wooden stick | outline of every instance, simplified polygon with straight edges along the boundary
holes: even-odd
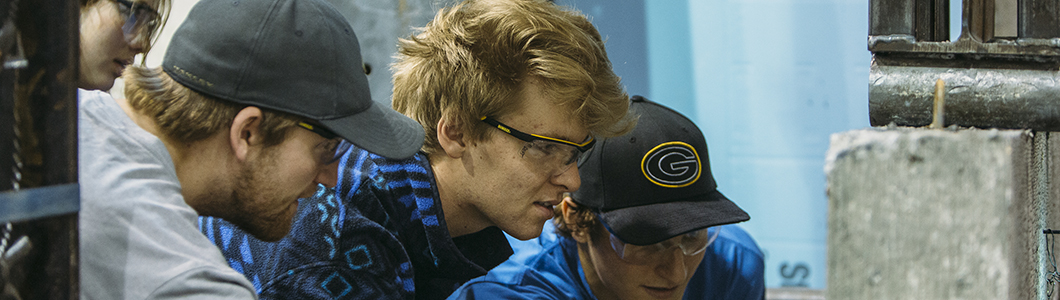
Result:
[[[933,115],[933,121],[930,125],[930,128],[936,129],[940,129],[944,127],[944,117],[945,109],[944,111],[945,97],[945,82],[941,79],[936,80],[935,89],[934,106]]]

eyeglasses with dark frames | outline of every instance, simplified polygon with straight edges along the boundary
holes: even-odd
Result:
[[[490,117],[481,117],[480,120],[502,131],[509,135],[527,143],[520,153],[524,158],[532,159],[539,165],[555,171],[556,174],[564,172],[576,162],[577,162],[584,153],[592,148],[596,141],[592,136],[589,136],[585,142],[578,143],[556,138],[540,135],[527,133],[517,130]]]
[[[573,146],[582,152],[586,152],[595,144],[595,140],[591,135],[586,141],[581,143],[577,143],[561,139],[544,136],[535,134],[525,133],[517,130],[490,117],[481,117],[482,121],[495,127],[519,139],[527,142],[531,142],[535,140],[542,140],[564,144]]]

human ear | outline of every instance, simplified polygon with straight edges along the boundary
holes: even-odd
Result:
[[[574,240],[579,243],[585,244],[590,242],[589,230],[592,228],[585,228],[578,226],[576,218],[576,211],[577,205],[568,196],[559,204],[564,224],[565,222],[566,227],[571,229],[571,235]]]
[[[462,157],[463,153],[466,149],[466,143],[465,139],[467,136],[460,127],[458,122],[453,122],[447,117],[442,117],[438,122],[436,132],[440,145],[446,155],[452,158],[458,158]]]
[[[245,161],[253,149],[261,145],[262,135],[261,137],[260,127],[263,116],[262,112],[258,107],[248,106],[239,111],[233,120],[229,132],[229,141],[236,158],[241,161]]]

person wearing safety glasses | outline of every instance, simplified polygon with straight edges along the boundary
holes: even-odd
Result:
[[[599,141],[579,165],[582,187],[556,206],[555,230],[547,227],[538,240],[514,243],[517,250],[510,260],[460,287],[449,299],[734,299],[761,300],[764,295],[764,257],[751,237],[734,223],[750,220],[745,212],[719,192],[710,170],[705,139],[698,128],[684,116],[662,105],[634,96],[629,114],[639,115],[638,124],[630,134]]]
[[[80,0],[80,36],[79,75],[78,87],[87,90],[108,90],[113,86],[115,79],[121,76],[125,68],[133,63],[135,55],[148,53],[169,12],[171,4],[171,0]]]
[[[127,60],[112,60],[111,76],[124,72],[125,98],[115,99],[104,93],[79,94],[79,183],[81,204],[80,217],[80,299],[257,299],[254,284],[228,265],[221,252],[199,229],[197,216],[211,216],[226,219],[260,240],[275,241],[287,235],[301,199],[335,184],[339,157],[353,144],[390,158],[403,159],[415,154],[422,146],[423,130],[415,121],[372,100],[356,36],[345,18],[325,0],[198,0],[172,38],[160,67],[132,66],[122,71]],[[140,4],[106,0],[109,11],[87,12],[91,14],[124,14],[135,42],[150,38],[136,28],[151,13]]]
[[[388,159],[354,148],[342,158],[335,193],[324,193],[303,201],[290,236],[275,244],[257,242],[221,223],[206,223],[217,244],[223,246],[231,264],[259,283],[262,299],[443,299],[464,282],[505,261],[512,252],[503,231],[524,240],[537,237],[565,192],[572,192],[580,186],[576,161],[598,138],[620,134],[632,127],[633,121],[626,117],[629,101],[605,53],[602,38],[585,16],[543,0],[470,0],[440,10],[431,22],[410,38],[400,41],[394,65],[393,107],[418,121],[427,134],[422,152],[407,160]]]

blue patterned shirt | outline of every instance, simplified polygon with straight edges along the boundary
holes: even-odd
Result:
[[[249,279],[264,299],[443,299],[463,283],[486,272],[507,259],[513,253],[502,232],[494,226],[476,233],[455,238],[450,237],[443,214],[433,173],[425,155],[420,153],[406,160],[390,160],[354,147],[340,161],[338,183],[334,190],[321,188],[313,197],[300,200],[291,233],[279,242],[269,243],[258,240],[220,219],[207,217],[200,218],[200,228],[222,251],[231,266]]]

